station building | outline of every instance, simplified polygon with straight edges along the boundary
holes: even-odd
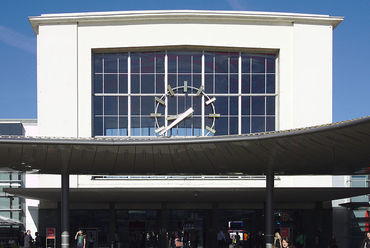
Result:
[[[269,248],[272,231],[279,230],[293,241],[301,233],[305,234],[307,244],[313,245],[316,236],[326,245],[334,232],[343,247],[348,247],[351,230],[345,225],[352,213],[338,204],[351,202],[341,199],[368,194],[369,188],[350,188],[350,175],[358,173],[366,176],[369,163],[368,147],[369,118],[332,124],[332,55],[333,31],[344,18],[325,15],[256,12],[175,10],[171,11],[134,11],[58,14],[48,14],[29,18],[37,38],[37,129],[27,136],[1,136],[0,164],[32,171],[26,174],[23,188],[5,189],[7,193],[26,198],[25,211],[25,228],[44,233],[47,227],[55,227],[63,236],[56,241],[66,248],[79,228],[86,230],[95,247],[127,247],[142,240],[147,247],[165,247],[167,237],[178,231],[197,241],[198,247],[215,247],[215,235],[219,229],[232,229],[231,223],[239,223],[239,230],[250,243],[260,233],[265,233]]]

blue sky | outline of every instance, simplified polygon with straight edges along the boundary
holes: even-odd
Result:
[[[328,14],[332,16],[345,16],[344,20],[334,31],[333,82],[333,121],[338,121],[370,115],[370,0],[356,0],[352,1],[344,0],[219,0],[134,0],[65,0],[61,1],[39,0],[1,0],[0,15],[0,118],[37,118],[36,73],[36,38],[28,21],[27,16],[35,16],[45,13],[83,12],[90,11],[173,9],[226,10],[240,10],[308,13],[319,14]]]

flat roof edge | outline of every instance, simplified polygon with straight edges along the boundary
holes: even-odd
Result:
[[[327,15],[305,14],[271,12],[234,11],[211,11],[189,10],[170,10],[166,11],[130,11],[108,12],[94,12],[78,13],[56,14],[44,14],[40,16],[29,17],[29,20],[36,34],[39,25],[44,24],[52,24],[85,23],[96,23],[120,21],[122,22],[129,21],[153,21],[157,20],[170,21],[177,20],[206,21],[204,20],[219,22],[225,21],[232,22],[251,22],[255,21],[262,22],[287,23],[291,22],[292,23],[323,24],[330,25],[334,28],[343,20],[343,17],[336,17]]]

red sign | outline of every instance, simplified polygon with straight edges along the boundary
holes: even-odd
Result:
[[[280,228],[281,236],[283,238],[288,238],[289,240],[290,236],[290,228],[284,227],[285,228]]]
[[[46,228],[46,239],[55,239],[55,228]]]

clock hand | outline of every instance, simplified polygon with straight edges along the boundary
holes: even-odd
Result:
[[[182,113],[178,115],[178,117],[169,125],[158,134],[161,135],[162,135],[176,125],[184,119],[193,113],[194,111],[192,107],[189,108],[189,109]]]

